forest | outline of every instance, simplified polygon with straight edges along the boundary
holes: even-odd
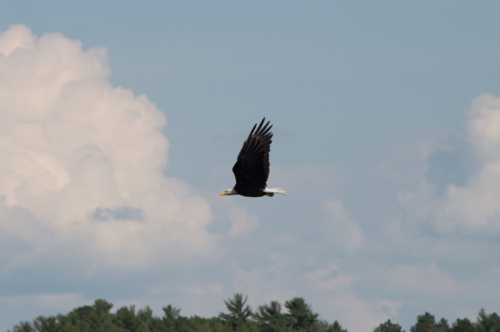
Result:
[[[148,307],[136,310],[135,306],[124,306],[111,313],[113,304],[101,299],[96,300],[93,305],[88,305],[76,308],[67,314],[46,317],[40,316],[29,322],[21,322],[8,332],[227,332],[231,331],[250,332],[348,332],[337,320],[332,323],[320,319],[318,314],[313,312],[310,305],[306,303],[303,298],[297,297],[285,302],[283,306],[277,301],[272,301],[268,304],[261,305],[254,311],[247,303],[247,297],[240,293],[236,293],[224,302],[228,311],[215,317],[207,318],[196,316],[185,317],[180,314],[180,309],[169,305],[162,308],[163,312],[163,317],[154,316],[152,310]],[[417,317],[415,325],[410,328],[409,332],[500,332],[500,316],[495,313],[487,314],[483,308],[478,313],[476,322],[471,322],[468,318],[458,319],[450,324],[443,318],[437,321],[433,315],[427,312]],[[373,328],[373,332],[405,332],[399,324],[389,320]]]

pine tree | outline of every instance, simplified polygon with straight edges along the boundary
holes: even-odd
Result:
[[[500,317],[497,313],[486,314],[484,309],[481,309],[478,315],[476,327],[478,332],[500,332]]]
[[[251,316],[252,312],[251,308],[246,304],[248,297],[240,293],[234,294],[232,300],[231,298],[224,302],[230,314],[220,313],[219,316],[221,319],[229,324],[232,328],[235,331],[239,330],[247,324],[248,317]]]
[[[259,306],[257,312],[251,316],[257,321],[260,331],[265,332],[274,332],[291,331],[291,327],[289,327],[288,321],[285,316],[281,311],[281,307],[280,303],[276,301],[273,301],[268,305]]]
[[[442,318],[436,325],[437,328],[439,332],[449,332],[451,330],[447,321],[445,318]]]
[[[180,316],[180,309],[173,306],[169,304],[169,305],[165,307],[161,307],[164,313],[163,321],[167,327],[174,327],[177,320]]]
[[[336,319],[332,324],[328,326],[325,332],[349,332],[345,329],[343,329],[339,322]]]
[[[314,314],[311,310],[310,306],[306,304],[303,298],[295,298],[286,302],[285,301],[285,306],[288,310],[289,314],[286,314],[287,319],[291,322],[293,329],[297,330],[302,329],[307,330],[311,326],[317,321],[318,314]]]
[[[471,322],[469,319],[465,318],[463,319],[457,319],[453,324],[451,330],[451,332],[475,332],[477,331],[475,327]]]
[[[392,323],[390,319],[388,319],[385,323],[381,323],[375,330],[377,332],[404,332],[404,331],[400,325],[396,323]]]
[[[417,323],[413,326],[410,329],[411,332],[441,332],[438,328],[434,316],[427,312],[423,315],[419,315],[417,318]]]

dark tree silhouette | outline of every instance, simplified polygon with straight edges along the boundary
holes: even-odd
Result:
[[[333,323],[326,328],[325,332],[348,332],[347,330],[342,328],[342,327],[338,321],[334,321],[334,323]]]
[[[281,311],[281,307],[280,303],[276,301],[273,301],[268,305],[259,306],[257,312],[252,315],[252,316],[257,323],[259,327],[260,331],[266,332],[289,331],[292,329],[288,325],[288,321],[285,316]]]
[[[226,322],[232,327],[234,331],[241,330],[247,323],[249,317],[251,316],[252,312],[251,308],[246,304],[248,297],[240,293],[234,294],[232,300],[231,298],[224,302],[229,312],[228,314],[220,313],[219,316],[222,320]]]
[[[180,309],[176,308],[169,304],[169,305],[165,307],[161,307],[164,313],[163,321],[167,327],[174,327],[177,320],[180,316]]]
[[[452,325],[451,332],[477,332],[476,328],[475,327],[469,319],[465,318],[463,319],[457,319]]]
[[[435,321],[435,317],[429,313],[427,312],[423,315],[419,315],[417,318],[417,323],[413,326],[410,329],[411,332],[441,332],[441,331],[438,327]]]
[[[286,312],[278,301],[272,301],[268,304],[260,305],[254,314],[247,303],[248,297],[236,292],[233,297],[224,302],[229,312],[220,314],[215,317],[206,318],[197,316],[185,317],[180,315],[180,309],[170,305],[163,307],[163,317],[154,316],[150,306],[137,310],[134,305],[120,307],[115,313],[111,312],[113,304],[101,299],[97,300],[91,305],[87,305],[76,308],[65,315],[61,314],[47,317],[39,316],[30,322],[21,322],[12,328],[11,332],[230,332],[234,331],[239,332],[349,332],[336,321],[332,323],[318,319],[318,315],[311,310],[311,306],[302,298],[297,297],[285,302]],[[427,312],[417,317],[417,323],[411,327],[410,332],[500,332],[500,316],[495,312],[488,314],[482,309],[478,313],[477,322],[472,322],[466,318],[456,320],[450,327],[446,319],[442,318],[437,323],[434,316]],[[388,320],[376,327],[372,332],[404,332],[399,324]]]
[[[445,318],[442,318],[436,325],[438,331],[443,332],[449,332],[450,330],[449,324]]]
[[[478,332],[500,332],[500,316],[495,313],[490,314],[486,314],[484,309],[481,309],[478,315],[476,327]]]
[[[304,299],[298,297],[291,300],[285,302],[285,306],[288,310],[289,314],[286,314],[287,319],[289,319],[293,328],[296,329],[307,329],[314,324],[317,320],[318,314],[313,313],[310,308],[310,305],[306,304]]]
[[[400,325],[396,323],[392,323],[390,319],[385,322],[379,325],[374,331],[375,332],[404,332],[404,331]]]

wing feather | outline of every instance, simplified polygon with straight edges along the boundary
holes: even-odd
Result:
[[[269,174],[269,153],[273,135],[270,131],[272,127],[269,120],[266,124],[264,118],[259,125],[255,124],[250,133],[247,139],[243,144],[242,148],[238,154],[237,161],[233,167],[233,172],[236,179],[235,191],[240,192],[247,190],[263,190],[266,186],[267,181]]]

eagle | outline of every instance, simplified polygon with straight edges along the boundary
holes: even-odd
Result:
[[[269,174],[269,153],[273,135],[270,131],[272,127],[269,120],[264,126],[265,118],[263,118],[259,125],[255,124],[250,133],[247,139],[243,144],[242,148],[238,155],[237,160],[232,169],[235,176],[236,182],[233,188],[224,191],[220,193],[221,196],[230,195],[239,195],[249,197],[259,197],[266,196],[273,197],[275,193],[280,194],[287,195],[286,191],[279,188],[267,188],[266,184]]]

